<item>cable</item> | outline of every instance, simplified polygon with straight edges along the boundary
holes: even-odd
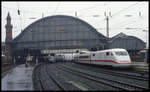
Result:
[[[97,7],[95,3],[94,5],[88,8],[84,8],[76,11],[80,12],[84,12],[83,11],[91,9]]]
[[[123,24],[129,21],[125,20],[124,20],[116,24],[110,25],[112,26],[116,26],[117,24],[117,26],[123,23]],[[129,20],[131,20],[130,18]]]
[[[129,23],[131,22],[129,22],[131,20],[134,18],[134,21],[131,21],[137,23],[137,22],[135,22],[135,18],[137,20],[136,18],[139,18],[140,17],[140,19],[144,20],[143,18],[141,18],[141,16],[130,18],[129,21],[125,20],[121,22],[120,23],[114,24],[118,26],[118,24],[120,25],[121,24],[123,23],[124,25],[128,25],[128,24],[130,25]],[[129,23],[126,23],[126,22],[129,22]],[[141,22],[138,22],[138,23],[141,23]],[[111,25],[111,26],[114,26],[114,25]],[[144,22],[145,22],[145,21]],[[125,24],[124,23],[125,23]]]
[[[136,25],[136,27],[138,27],[141,28],[141,25],[137,26],[137,23],[142,23],[138,21],[138,22],[137,22],[137,19],[134,20],[123,25],[121,27],[125,25],[125,26],[129,26],[130,25],[131,26],[131,25]],[[136,23],[136,24],[133,24],[132,22]],[[133,26],[132,27],[133,27]]]
[[[55,14],[60,4],[60,3],[59,1],[54,12],[54,14]]]
[[[124,8],[121,10],[111,15],[112,18],[113,16],[112,20],[113,19],[115,18],[113,17],[120,13],[127,10],[128,9],[140,3],[136,3],[134,4],[127,6],[129,7]],[[126,23],[126,20],[125,21]],[[124,21],[123,22],[124,24]],[[119,24],[120,24],[120,23],[119,22]]]
[[[63,13],[70,13],[79,12],[83,12],[83,11],[91,9],[97,7],[95,3],[94,5],[90,7],[77,10],[72,10],[64,12],[60,12]]]
[[[127,7],[113,14],[112,13],[112,17],[118,14],[123,11],[126,11],[127,9],[132,7],[140,3],[136,3],[131,5],[130,5]]]
[[[123,11],[124,11],[129,8],[134,6],[135,5],[139,3],[134,3],[136,4],[133,4],[117,12],[111,15],[111,17],[113,17]],[[106,20],[105,19],[105,18],[101,20],[102,21]],[[104,6],[106,6],[105,4]],[[98,23],[97,21],[96,23]]]
[[[30,11],[26,10],[22,10],[22,12],[29,13],[34,13],[41,14],[41,12]],[[10,8],[3,6],[2,6],[3,8],[17,12],[15,11],[18,10],[14,8]]]
[[[134,4],[127,6],[129,7],[124,8],[121,10],[111,15],[112,18],[113,16],[112,20],[113,19],[115,18],[113,17],[120,13],[127,10],[128,9],[140,3],[136,3]],[[101,20],[100,21],[100,22],[105,20],[105,18]],[[106,6],[105,4],[104,6]],[[97,21],[96,23],[98,23]]]

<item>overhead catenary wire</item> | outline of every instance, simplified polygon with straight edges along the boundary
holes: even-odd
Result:
[[[78,12],[87,11],[89,9],[96,8],[97,7],[95,3],[94,5],[90,7],[77,10],[67,11],[66,12],[66,13],[71,13],[72,11],[72,13],[76,11]],[[29,12],[34,13],[32,12],[36,13],[41,14],[41,12],[38,12],[26,10],[21,10],[24,12]],[[55,11],[56,11],[59,5],[59,3],[58,3],[56,8]],[[9,7],[7,7],[3,6],[3,7],[7,8]],[[15,9],[13,8],[9,8],[10,9]],[[51,13],[52,13],[52,12],[51,11]],[[64,13],[65,13],[65,12],[64,12]]]
[[[137,28],[137,24],[137,22],[139,26],[138,27],[141,27],[142,21],[140,21],[135,18],[133,19],[125,20],[121,22],[114,25],[110,25],[113,26],[118,26],[116,27],[120,26],[119,27],[129,26],[133,25],[134,26],[135,24]],[[139,25],[139,24],[140,24],[141,25]]]
[[[113,14],[111,12],[111,16],[113,20],[115,18],[113,17],[119,14],[124,11],[125,11],[130,8],[140,3],[134,3],[134,4],[127,6],[129,7],[124,8],[117,12]],[[104,21],[105,19],[105,18],[101,20],[99,21]],[[104,17],[105,15],[105,11],[103,11],[104,13]],[[103,6],[106,7],[106,4]],[[97,21],[96,23],[98,23]]]
[[[97,7],[95,3],[94,5],[90,7],[77,10],[74,10],[62,12],[63,13],[72,13],[76,11],[79,11],[77,12],[81,11],[80,12],[85,11],[89,9],[91,9]],[[38,11],[34,12],[36,11],[23,10],[21,11],[24,12],[28,13],[26,12],[30,13],[28,12],[33,13],[41,14],[41,12],[36,12]],[[3,8],[10,9],[16,11],[16,9],[14,8],[9,8],[5,6],[3,6]],[[59,6],[59,3],[56,5]],[[49,13],[53,13],[55,12],[51,12]],[[57,10],[57,6],[56,9],[54,10]],[[61,6],[62,6],[62,5],[61,4]]]
[[[32,13],[41,14],[41,12],[38,12],[26,10],[21,10],[22,12],[27,13]],[[16,12],[16,8],[10,8],[3,6],[1,6],[5,9],[11,10],[15,12]],[[17,11],[18,13],[18,8]]]
[[[77,10],[75,11],[81,12],[86,11],[90,9],[96,8],[97,7],[95,3],[94,5],[90,7]]]
[[[134,6],[135,5],[139,3],[134,3],[136,4],[133,4],[129,6],[128,7],[123,9],[116,13],[111,16],[112,17],[113,17],[121,12],[126,10],[130,7]],[[105,18],[106,16],[106,12],[104,12]],[[111,15],[111,14],[110,13],[110,15]]]
[[[29,13],[34,13],[41,14],[41,12],[30,11],[26,10],[22,10],[22,12]],[[80,12],[83,10],[94,8],[96,7],[95,4],[91,7],[78,10],[75,11]],[[56,9],[55,8],[55,12],[56,12],[58,8],[59,4],[58,2]],[[68,13],[70,12],[68,11],[67,11]],[[13,9],[12,7],[11,9]],[[73,10],[72,12],[74,12]]]
[[[134,27],[133,26],[131,27],[130,26],[128,27],[128,25],[133,24],[133,23],[131,23],[127,21],[127,23],[125,23],[124,25],[122,25],[116,28],[116,27],[115,28],[113,27],[113,28],[110,28],[111,30],[115,30],[115,29],[126,29],[129,30],[130,29],[130,30],[142,30],[149,27],[141,27],[140,25],[142,24],[140,24],[141,22],[138,22],[138,24],[139,26],[137,26],[137,24],[134,24],[135,26]],[[97,30],[105,30],[106,28],[96,28]],[[137,20],[135,20],[130,22],[136,22]],[[127,27],[124,27],[124,25]],[[134,18],[135,19],[135,18]],[[139,25],[140,24],[140,25]],[[127,25],[127,26],[126,25]],[[123,26],[123,27],[122,27]]]
[[[140,16],[136,18],[144,19],[143,18],[143,14],[142,16],[141,11],[139,11],[137,12],[137,16]],[[125,20],[116,24],[114,24],[118,26],[118,24],[127,22],[129,21]],[[135,16],[136,15],[130,14],[130,18],[131,17],[129,20],[131,20],[132,17],[133,20],[133,16]],[[124,19],[123,17],[122,19]],[[126,15],[126,17],[127,17],[127,16]],[[136,17],[134,17],[134,18],[135,18]],[[114,26],[115,25],[113,25],[113,26]]]
[[[59,1],[54,12],[54,16],[56,12],[59,7],[60,3]]]
[[[133,19],[135,20],[130,21],[131,19],[127,21],[126,19],[127,23],[126,22],[122,24],[124,25],[118,25],[116,26],[122,27],[127,26],[127,27],[132,25],[132,28],[135,24],[136,26],[136,28],[141,28],[141,23],[139,20],[138,22],[136,18]],[[137,26],[137,22],[138,24],[139,26]],[[133,22],[134,22],[134,23],[133,24]],[[144,27],[143,26],[143,28],[144,28]],[[139,24],[140,24],[140,25],[139,25]]]
[[[120,22],[112,25],[110,26],[115,26],[122,25],[123,22],[123,24],[129,21],[125,20],[124,20]],[[128,19],[131,20],[131,19],[132,18]],[[124,19],[124,18],[123,17],[123,19]]]
[[[57,4],[57,6],[55,10],[57,10],[55,12],[57,12],[58,6],[59,8],[59,4]],[[112,16],[116,16],[117,15],[121,13],[119,13],[115,15],[112,14]],[[132,7],[129,7],[130,5],[128,6],[129,8],[125,7],[127,8],[127,10],[131,8]],[[123,12],[123,10],[124,10],[126,9],[122,9],[122,11],[120,9],[120,12]],[[97,6],[92,6],[91,8],[93,8]],[[81,11],[79,10],[76,11],[80,12],[82,11],[82,8]],[[38,12],[38,14],[41,14],[41,12]],[[100,21],[102,21],[106,19],[104,19]],[[99,20],[98,22],[101,23]],[[84,7],[83,10],[84,12]],[[26,11],[29,12],[31,11]],[[73,10],[72,12],[74,12]],[[114,19],[113,17],[112,19]],[[135,2],[135,4],[136,4],[136,3]],[[134,7],[134,4],[133,5]],[[89,8],[90,9],[90,6]],[[86,8],[85,9],[86,11]],[[22,11],[21,10],[21,12],[22,12]],[[34,12],[34,11],[33,10],[33,12]],[[119,12],[119,11],[118,10],[118,12]],[[117,13],[117,12],[116,11],[116,13]],[[114,14],[115,14],[115,13],[114,12]]]
[[[127,6],[129,7],[124,8],[117,12],[113,14],[112,13],[112,17],[113,17],[118,14],[122,12],[127,10],[128,9],[140,3],[136,3],[134,4]]]
[[[109,14],[111,15],[112,18],[113,16],[112,20],[114,17],[115,16],[120,13],[127,10],[128,9],[140,3],[136,3],[134,4],[127,6],[129,7],[124,8],[117,12],[113,14]],[[106,16],[106,12],[104,12],[105,17]],[[105,19],[105,18],[101,20],[102,21],[106,20]],[[105,4],[104,6],[106,6]],[[98,23],[97,21],[96,23]]]
[[[114,15],[115,16],[124,11],[125,11],[130,8],[134,8],[132,7],[136,5],[140,3],[134,3],[134,4],[127,6],[129,7],[124,8],[117,12],[113,14],[110,14],[112,19],[114,19]],[[97,22],[95,23],[98,23],[105,22],[105,18],[101,20]],[[106,5],[107,4],[103,5],[106,6]]]
[[[119,12],[116,13],[115,14],[117,14],[121,12],[124,10],[128,9],[132,7],[133,8],[133,6],[137,5],[137,4],[139,4],[139,3],[136,3],[129,6],[126,8],[121,10]],[[125,22],[128,22],[127,20],[124,21],[123,22],[117,23],[117,24],[123,23],[124,25],[129,25],[130,23],[125,23]],[[139,11],[138,15],[142,19],[141,12]],[[134,22],[133,20],[132,22]],[[132,23],[132,24],[134,24]],[[114,14],[113,14],[114,15]],[[131,20],[131,19],[130,19]],[[136,23],[136,22],[135,22]],[[125,24],[124,23],[125,23]],[[116,25],[116,24],[115,24]],[[112,25],[111,25],[112,26]],[[113,26],[114,26],[114,25]],[[118,25],[117,25],[118,26]]]

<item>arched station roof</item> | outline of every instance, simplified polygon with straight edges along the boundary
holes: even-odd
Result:
[[[12,43],[14,43],[17,48],[32,48],[43,49],[41,48],[47,49],[54,48],[56,49],[62,45],[61,47],[68,48],[70,47],[75,48],[89,48],[93,47],[97,44],[103,44],[105,43],[107,38],[96,30],[96,29],[86,22],[78,18],[70,16],[62,15],[57,15],[53,16],[50,16],[42,18],[34,22],[28,26],[22,31],[20,35],[19,35],[14,39],[13,39]]]
[[[119,33],[119,34],[111,38],[110,43],[110,47],[113,48],[123,48],[127,50],[140,50],[144,49],[146,45],[145,46],[145,42],[138,38],[134,36],[129,36],[123,33]]]

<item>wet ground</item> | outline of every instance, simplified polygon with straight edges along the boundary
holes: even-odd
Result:
[[[33,90],[32,80],[32,76],[33,68],[35,68],[31,66],[25,67],[25,64],[21,65],[20,65],[13,69],[5,76],[1,79],[2,84],[1,88],[2,86],[2,90]]]

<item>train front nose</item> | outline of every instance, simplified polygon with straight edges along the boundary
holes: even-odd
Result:
[[[118,59],[117,60],[118,64],[128,64],[126,65],[131,64],[131,60],[129,56],[120,56],[116,58]]]
[[[118,60],[118,62],[113,66],[116,67],[127,68],[131,67],[131,63],[130,59],[122,59]]]

